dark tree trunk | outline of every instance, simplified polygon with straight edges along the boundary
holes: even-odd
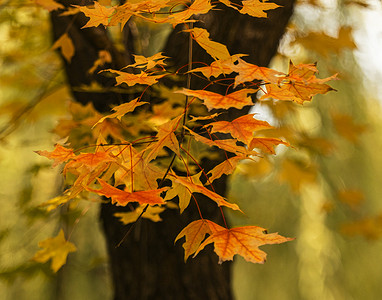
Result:
[[[118,211],[122,211],[126,208],[106,204],[102,206],[100,218],[103,224],[106,239],[112,277],[115,289],[114,300],[134,299],[177,299],[232,299],[230,280],[230,263],[218,264],[218,259],[211,247],[201,252],[197,257],[184,262],[184,252],[180,244],[174,245],[174,240],[181,229],[191,222],[199,218],[197,210],[192,203],[181,216],[177,210],[168,210],[160,215],[164,222],[156,223],[143,219],[139,221],[121,246],[116,247],[128,230],[129,226],[124,226],[112,215]],[[244,60],[266,67],[277,50],[278,44],[292,13],[294,0],[277,0],[282,7],[268,12],[269,19],[258,19],[243,15],[231,9],[217,10],[199,17],[202,22],[195,25],[205,27],[211,34],[211,39],[226,44],[231,54],[242,53],[250,55]],[[107,50],[113,55],[113,63],[110,67],[118,69],[130,63],[131,53],[119,53],[103,28],[80,29],[85,21],[83,17],[61,17],[56,13],[52,13],[53,32],[55,40],[70,27],[68,32],[74,43],[76,51],[71,63],[65,63],[68,81],[72,88],[95,81],[106,87],[112,86],[115,82],[96,75],[88,75],[87,71],[93,64],[100,50]],[[173,58],[174,67],[178,68],[187,64],[188,42],[187,34],[179,33],[183,26],[178,26],[170,35],[164,50],[165,54]],[[110,105],[129,100],[116,93],[80,93],[73,90],[73,94],[76,100],[82,103],[93,102],[98,111],[109,111]],[[217,207],[201,197],[198,202],[202,205],[203,216],[222,224],[220,211]],[[211,60],[199,46],[194,45],[194,61],[206,61]],[[213,182],[217,193],[226,194],[226,178],[222,178],[219,182]],[[204,88],[205,82],[192,79],[192,89]],[[231,119],[247,111],[231,111],[224,117]],[[127,47],[131,52],[133,42],[127,26]],[[203,165],[207,170],[220,161],[207,161]],[[70,4],[67,0],[66,5]]]

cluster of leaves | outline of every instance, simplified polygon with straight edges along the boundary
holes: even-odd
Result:
[[[215,7],[210,0],[182,1],[171,1],[144,0],[127,2],[119,6],[104,6],[97,2],[88,7],[76,6],[62,14],[84,13],[89,19],[84,27],[125,25],[131,17],[157,23],[184,24],[185,30],[190,36],[190,43],[195,42],[213,58],[213,63],[193,69],[191,52],[186,77],[203,75],[208,83],[203,90],[193,90],[189,83],[183,89],[167,90],[159,85],[162,78],[175,75],[166,64],[167,57],[160,52],[150,57],[135,56],[135,63],[127,66],[121,70],[107,69],[100,71],[107,76],[115,75],[116,85],[122,87],[143,86],[142,92],[137,98],[113,108],[113,113],[102,117],[89,106],[74,109],[82,118],[75,118],[61,127],[60,134],[69,136],[81,126],[92,127],[88,145],[78,149],[73,149],[66,145],[56,145],[54,151],[38,151],[39,154],[53,160],[53,166],[64,163],[63,174],[73,183],[62,195],[44,204],[51,210],[84,194],[93,193],[110,199],[112,204],[131,207],[132,212],[116,214],[124,224],[134,222],[141,217],[159,221],[161,212],[177,203],[181,213],[188,208],[190,201],[194,201],[199,210],[200,219],[188,224],[175,239],[185,238],[185,261],[191,255],[195,256],[208,244],[213,243],[220,262],[231,260],[237,254],[254,263],[263,263],[267,255],[257,247],[266,244],[277,244],[292,240],[274,233],[268,235],[265,229],[257,226],[247,226],[232,228],[224,227],[204,218],[195,194],[203,194],[220,207],[241,211],[239,207],[214,191],[214,181],[225,175],[230,175],[241,160],[252,160],[265,154],[275,154],[275,145],[289,146],[289,143],[279,138],[262,136],[260,132],[273,128],[269,123],[254,118],[254,114],[246,114],[230,121],[217,121],[219,114],[233,108],[240,109],[253,104],[252,97],[260,90],[263,94],[259,100],[270,99],[292,101],[299,104],[310,101],[315,94],[324,94],[332,89],[326,82],[336,79],[336,75],[322,79],[316,77],[318,71],[315,64],[290,64],[288,74],[264,67],[260,67],[245,61],[245,54],[230,54],[226,46],[210,39],[208,31],[194,26],[193,15],[205,14]],[[35,259],[42,262],[52,257],[54,272],[64,263],[68,253],[75,250],[74,246],[64,239],[61,232],[57,238],[44,241],[39,245],[46,249],[36,254]],[[240,6],[227,0],[220,0],[227,8],[256,17],[268,17],[265,11],[278,8],[277,4],[252,0],[244,0]],[[226,154],[226,160],[207,171],[202,168],[200,161],[210,155],[209,149],[219,149]],[[69,35],[63,35],[53,47],[60,47],[67,61],[74,55]],[[150,90],[158,93],[167,100],[159,104],[146,102],[143,96]],[[206,90],[215,84],[223,84],[227,87],[225,95]],[[100,66],[109,58],[104,52],[91,71]],[[225,78],[229,74],[235,74],[234,80]],[[63,9],[59,4],[51,9]],[[188,117],[195,112],[197,116]]]

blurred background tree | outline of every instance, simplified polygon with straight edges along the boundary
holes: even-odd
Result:
[[[236,258],[234,268],[234,292],[237,299],[378,299],[382,269],[375,263],[381,255],[382,244],[379,238],[382,232],[380,172],[381,160],[377,150],[381,142],[381,125],[378,87],[374,81],[380,75],[369,68],[378,57],[370,51],[373,40],[367,39],[366,30],[380,25],[371,23],[373,13],[381,13],[380,1],[307,1],[299,1],[292,22],[272,65],[279,70],[287,72],[290,57],[295,63],[317,61],[322,77],[338,71],[341,80],[335,83],[336,93],[315,97],[312,103],[299,108],[291,103],[264,102],[253,108],[277,127],[273,134],[289,141],[296,148],[288,150],[280,146],[276,156],[269,157],[254,164],[242,164],[231,181],[231,195],[247,213],[245,217],[231,214],[231,220],[236,224],[254,223],[289,236],[297,237],[295,242],[267,249],[269,260],[265,265],[251,265]],[[103,237],[98,228],[97,202],[76,203],[77,209],[63,208],[49,214],[38,205],[60,193],[60,173],[32,152],[36,149],[48,149],[57,137],[51,133],[58,119],[67,117],[67,107],[70,96],[59,59],[51,50],[50,28],[47,13],[30,2],[13,0],[0,3],[0,62],[1,66],[0,153],[2,210],[0,216],[0,290],[6,299],[111,299],[112,294]],[[30,261],[37,248],[37,243],[56,232],[61,226],[68,227],[75,226],[72,239],[78,247],[86,250],[70,255],[68,264],[54,276],[47,266]],[[163,35],[164,29],[154,29],[140,26],[142,52],[147,51],[147,40]],[[362,56],[366,52],[367,62]]]

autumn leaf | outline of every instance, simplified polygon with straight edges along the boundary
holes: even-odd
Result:
[[[281,145],[290,146],[290,144],[278,138],[266,137],[253,137],[248,146],[249,149],[252,150],[255,148],[259,149],[265,153],[272,154],[276,154],[275,151],[274,147],[281,144]]]
[[[359,208],[361,204],[361,203],[365,201],[365,197],[364,193],[360,190],[356,189],[350,189],[348,190],[343,190],[339,192],[338,193],[338,197],[341,202],[347,205],[352,209],[355,210]]]
[[[264,81],[268,83],[273,83],[277,84],[279,81],[281,76],[284,76],[285,74],[269,68],[264,67],[260,67],[256,65],[252,64],[246,62],[240,58],[238,58],[238,63],[232,67],[233,71],[239,73],[235,78],[234,88],[240,84],[248,82],[251,82],[255,80],[260,80]]]
[[[98,52],[98,59],[94,61],[93,65],[88,71],[89,74],[93,74],[96,70],[99,67],[107,63],[111,63],[112,59],[110,52],[105,50],[102,50]]]
[[[192,90],[183,88],[182,90],[176,91],[176,93],[180,93],[184,94],[188,96],[196,97],[202,100],[209,111],[213,109],[218,109],[222,108],[224,109],[235,108],[240,109],[244,107],[244,106],[253,105],[252,98],[247,95],[249,94],[253,94],[258,91],[254,89],[243,89],[234,92],[230,94],[224,95],[208,91],[202,90]]]
[[[265,121],[258,120],[254,118],[254,114],[248,114],[235,119],[231,122],[225,121],[212,122],[204,126],[206,127],[212,126],[211,133],[219,132],[232,134],[231,136],[247,144],[249,144],[253,137],[253,132],[259,130],[273,128]]]
[[[232,174],[236,167],[239,162],[240,161],[244,159],[246,157],[237,156],[235,156],[228,159],[227,159],[218,165],[213,168],[213,169],[209,171],[207,175],[210,175],[209,180],[209,182],[213,182],[214,180],[220,178],[223,174],[227,175]]]
[[[156,75],[152,75],[149,73],[142,71],[138,74],[129,73],[115,70],[111,69],[107,69],[105,70],[100,71],[103,72],[109,72],[114,73],[118,75],[115,79],[116,79],[116,85],[122,85],[120,84],[125,83],[129,86],[133,86],[137,84],[147,85],[150,86],[157,83],[158,80],[166,75],[167,74]]]
[[[250,151],[243,147],[237,145],[237,140],[235,139],[227,139],[219,140],[221,139],[212,140],[204,137],[194,132],[188,128],[186,126],[186,130],[193,136],[195,140],[205,144],[209,146],[215,146],[219,148],[229,152],[234,153],[239,156],[243,156],[245,157],[248,155],[254,155],[258,153]]]
[[[96,1],[94,1],[94,8],[90,8],[82,6],[74,5],[76,7],[82,12],[86,15],[85,16],[90,18],[89,20],[82,28],[92,27],[96,27],[102,24],[102,25],[106,26],[108,25],[110,16],[112,15],[114,11],[113,7],[108,8],[100,4]]]
[[[202,185],[193,183],[189,180],[176,176],[175,178],[175,182],[177,182],[181,184],[187,188],[190,193],[199,193],[204,195],[214,201],[219,205],[217,206],[225,206],[230,208],[234,210],[240,210],[239,206],[238,205],[227,202],[223,197],[216,193],[208,189]]]
[[[158,65],[162,66],[165,65],[164,60],[169,57],[162,55],[162,51],[149,57],[147,57],[140,55],[133,55],[135,60],[135,64],[131,64],[126,67],[145,68],[148,70],[153,68]]]
[[[125,225],[136,222],[146,206],[147,205],[142,205],[137,207],[134,211],[130,212],[124,212],[114,213],[115,218],[116,217]],[[166,208],[162,206],[148,206],[145,211],[142,215],[141,217],[156,222],[162,221],[162,220],[159,214],[163,212]]]
[[[154,142],[144,150],[149,153],[147,155],[145,158],[145,162],[147,163],[156,158],[160,151],[163,147],[167,147],[175,153],[180,157],[180,153],[179,142],[174,132],[179,127],[180,121],[183,115],[179,115],[178,117],[160,126],[159,126],[157,135],[156,136],[157,141]]]
[[[243,54],[237,54],[233,55],[229,58],[217,60],[214,61],[208,66],[197,68],[191,70],[188,72],[201,72],[206,78],[210,79],[210,77],[215,77],[215,78],[222,74],[226,75],[232,73],[233,71],[233,67],[235,63],[239,57],[246,56]]]
[[[359,142],[358,141],[360,137],[367,129],[367,125],[363,124],[356,124],[354,120],[350,115],[340,114],[333,114],[332,117],[332,121],[337,132],[340,135],[347,140],[355,144]]]
[[[187,21],[192,15],[197,14],[205,14],[207,13],[213,8],[210,0],[194,0],[191,5],[183,11],[176,13],[172,14],[167,18],[164,20],[168,23],[172,24],[173,26],[182,23],[187,22]]]
[[[258,247],[266,244],[278,244],[293,240],[294,239],[281,236],[276,233],[267,234],[265,229],[257,226],[247,226],[228,229],[215,224],[215,230],[199,247],[195,253],[194,257],[207,245],[214,242],[214,250],[219,257],[219,263],[230,260],[233,260],[233,256],[237,254],[241,256],[247,261],[255,263],[264,263],[266,259],[266,253],[259,249]]]
[[[58,165],[76,157],[76,156],[73,151],[73,149],[66,148],[58,144],[56,144],[55,148],[53,151],[49,152],[44,150],[45,151],[35,151],[38,155],[44,156],[50,159],[54,160],[52,167],[54,167]]]
[[[61,229],[57,236],[53,238],[49,238],[45,240],[38,243],[39,247],[44,249],[38,251],[32,259],[38,262],[43,263],[52,258],[51,265],[51,269],[56,273],[66,262],[67,257],[70,252],[74,252],[78,249],[70,242],[65,239],[64,233],[62,229]]]
[[[159,204],[165,204],[164,200],[159,196],[162,192],[168,189],[168,187],[163,188],[159,189],[153,190],[138,191],[130,193],[114,187],[110,185],[106,182],[98,178],[98,182],[99,182],[102,188],[100,189],[95,189],[87,188],[89,191],[111,198],[112,204],[116,203],[121,206],[125,206],[131,202],[137,202],[140,204],[148,204],[152,205]]]
[[[72,41],[70,37],[67,33],[65,33],[59,38],[58,38],[52,46],[52,50],[59,49],[60,47],[61,51],[61,52],[66,61],[71,62],[71,58],[72,58],[75,52],[75,48]]]
[[[46,9],[50,12],[59,9],[64,9],[65,7],[61,4],[53,0],[33,0],[36,4]]]
[[[70,196],[71,195],[62,195],[60,196],[54,197],[54,198],[47,201],[39,205],[41,207],[46,207],[46,211],[50,212],[51,211],[64,204],[68,202],[72,199]]]
[[[94,127],[98,124],[103,122],[106,118],[116,118],[121,121],[122,117],[128,113],[134,111],[136,107],[149,103],[147,102],[139,102],[140,98],[136,98],[136,99],[129,101],[131,102],[124,103],[120,105],[113,108],[113,111],[115,111],[115,113],[105,116],[98,121],[93,127]]]
[[[294,192],[298,193],[302,185],[309,183],[313,183],[316,181],[317,171],[315,165],[307,165],[302,163],[298,161],[295,161],[291,159],[285,159],[282,164],[282,168],[279,175],[279,180],[282,182],[287,182],[291,187]]]
[[[188,207],[191,198],[191,194],[189,190],[186,186],[175,180],[172,180],[172,187],[166,192],[166,196],[164,200],[169,200],[173,199],[178,196],[179,200],[179,205],[180,213],[182,214],[184,210]],[[186,177],[179,177],[185,180],[191,181],[191,182],[199,185],[203,185],[199,179],[201,175],[201,173],[199,173],[192,176]]]
[[[264,11],[269,10],[271,10],[280,7],[280,6],[274,3],[270,3],[266,0],[262,1],[256,0],[246,0],[242,1],[243,8],[242,9],[238,11],[243,14],[247,14],[253,17],[262,18],[267,18],[267,13]]]
[[[176,242],[183,237],[185,237],[185,242],[183,243],[183,247],[185,251],[184,259],[186,263],[189,256],[195,253],[198,249],[201,243],[204,239],[206,234],[212,234],[208,223],[212,222],[205,219],[200,220],[194,221],[187,225],[177,236],[174,242]]]
[[[188,32],[190,32],[194,40],[204,49],[205,49],[208,54],[210,54],[213,59],[218,60],[222,60],[229,59],[231,56],[226,46],[217,42],[210,40],[208,31],[202,28],[196,27],[195,28],[186,30],[183,31]]]

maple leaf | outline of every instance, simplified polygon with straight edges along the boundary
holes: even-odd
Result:
[[[184,257],[185,263],[189,256],[195,253],[198,249],[201,243],[204,239],[206,234],[212,234],[208,222],[212,222],[205,219],[194,221],[189,224],[179,233],[175,239],[174,243],[175,243],[184,236],[186,241],[182,244],[185,251],[185,255]]]
[[[174,26],[178,24],[188,22],[190,17],[195,14],[205,14],[207,13],[213,8],[210,0],[195,0],[188,8],[183,11],[176,13],[172,14],[167,18],[164,21],[173,25]]]
[[[279,175],[279,180],[289,183],[293,191],[297,193],[304,184],[309,183],[313,183],[316,181],[317,171],[315,166],[311,165],[312,166],[302,164],[300,162],[289,159],[285,159],[282,163],[282,168]]]
[[[149,57],[147,57],[140,55],[133,55],[135,60],[135,63],[127,66],[126,68],[128,67],[145,68],[148,70],[153,68],[158,65],[162,66],[165,65],[164,60],[169,57],[162,55],[162,51]]]
[[[158,79],[159,79],[165,76],[165,74],[157,75],[152,75],[149,73],[142,71],[138,74],[134,74],[115,70],[111,69],[108,69],[100,71],[103,72],[109,72],[114,73],[118,75],[115,79],[116,79],[116,85],[122,85],[120,84],[125,83],[129,86],[134,86],[135,84],[139,84],[146,85],[150,86],[156,83],[157,83]]]
[[[102,188],[100,189],[95,189],[87,188],[89,191],[111,198],[112,204],[116,203],[121,206],[125,206],[131,202],[137,202],[140,204],[148,204],[152,205],[159,204],[165,204],[164,200],[159,196],[162,192],[168,189],[168,187],[163,188],[154,190],[137,191],[130,193],[114,187],[110,185],[106,182],[99,178],[97,179],[100,184]]]
[[[75,245],[65,239],[64,233],[62,229],[61,229],[57,236],[53,238],[49,238],[45,240],[38,243],[39,247],[44,249],[40,250],[34,255],[33,260],[38,262],[43,263],[52,258],[51,265],[51,269],[56,273],[66,262],[67,257],[70,252],[74,252],[77,250]]]
[[[252,99],[247,94],[253,94],[258,91],[254,89],[244,89],[225,95],[203,90],[192,90],[183,88],[182,90],[176,91],[176,93],[181,93],[190,96],[196,97],[202,100],[209,111],[213,109],[218,109],[222,108],[224,109],[235,108],[240,109],[248,105],[253,105]]]
[[[192,29],[184,30],[186,32],[190,32],[192,36],[193,39],[204,49],[205,49],[208,54],[210,54],[213,59],[218,60],[222,60],[229,59],[231,56],[226,46],[220,43],[213,41],[209,39],[209,32],[202,28],[196,27]]]
[[[215,78],[222,74],[226,75],[232,73],[233,71],[232,69],[234,65],[238,58],[239,58],[246,55],[243,54],[236,54],[229,57],[231,58],[217,60],[213,61],[209,66],[192,69],[192,70],[188,72],[201,72],[206,78],[215,77]]]
[[[93,74],[96,70],[99,67],[107,63],[111,63],[112,62],[112,58],[110,52],[105,50],[102,50],[98,52],[98,59],[95,61],[94,61],[93,65],[88,71],[89,74]]]
[[[60,196],[54,197],[54,198],[47,201],[39,205],[41,207],[46,207],[46,209],[48,212],[53,210],[62,205],[68,202],[72,199],[70,196],[71,195],[62,195]]]
[[[174,131],[178,128],[180,121],[183,116],[183,114],[176,118],[162,125],[158,128],[158,132],[156,136],[157,140],[144,150],[149,152],[145,158],[145,162],[147,163],[156,158],[160,150],[164,147],[168,148],[174,152],[180,157],[180,153],[179,142],[174,133]]]
[[[360,207],[360,204],[365,201],[365,197],[364,193],[360,190],[355,189],[351,189],[349,190],[343,190],[338,193],[338,197],[341,202],[347,204],[351,209],[355,210]]]
[[[60,9],[64,9],[65,7],[61,4],[53,0],[33,0],[34,3],[46,9],[50,12],[54,10]]]
[[[159,214],[165,210],[167,208],[160,206],[148,206],[145,212],[141,215],[145,206],[147,205],[142,205],[137,207],[134,211],[130,212],[126,212],[114,213],[114,216],[118,218],[122,223],[126,225],[137,221],[140,215],[143,219],[144,218],[148,219],[154,222],[158,222],[162,220]]]
[[[207,175],[210,175],[209,180],[209,182],[213,182],[214,180],[220,178],[223,174],[228,175],[232,173],[235,169],[238,163],[246,157],[236,156],[234,156],[224,161],[218,165],[213,168],[213,169],[209,171]]]
[[[110,16],[112,15],[114,11],[113,7],[108,8],[100,4],[96,1],[94,1],[94,8],[90,8],[82,6],[74,5],[74,7],[76,7],[88,17],[90,18],[89,20],[82,28],[92,27],[96,27],[102,24],[104,26],[108,25]]]
[[[122,117],[128,113],[134,111],[136,107],[149,103],[147,102],[139,102],[140,98],[136,98],[136,99],[129,101],[131,102],[124,103],[120,105],[113,108],[113,111],[115,111],[115,113],[102,117],[93,127],[94,127],[98,124],[103,122],[106,118],[116,118],[121,121]]]
[[[54,150],[50,152],[46,151],[35,151],[38,155],[44,156],[50,159],[54,160],[52,167],[54,167],[61,163],[65,162],[77,156],[73,153],[73,149],[66,148],[58,144],[57,143]]]
[[[235,119],[236,120],[230,121],[232,122],[224,121],[213,122],[206,125],[203,127],[212,126],[211,133],[220,132],[224,133],[228,133],[232,135],[232,137],[236,138],[240,141],[245,142],[243,143],[249,144],[253,137],[253,132],[259,130],[273,128],[268,122],[255,119],[254,116],[256,114],[248,114]]]
[[[239,73],[235,78],[234,88],[239,85],[246,82],[250,82],[256,80],[260,80],[271,83],[279,83],[280,77],[285,75],[284,73],[268,68],[264,67],[260,67],[256,65],[252,64],[246,62],[240,58],[238,58],[238,63],[231,67],[233,71]]]
[[[293,240],[294,239],[281,236],[276,233],[267,234],[265,229],[257,226],[246,226],[227,229],[216,224],[215,223],[213,232],[199,247],[195,253],[194,257],[207,245],[214,242],[214,250],[219,257],[219,263],[230,260],[233,260],[233,256],[237,254],[241,256],[247,261],[255,263],[264,263],[266,258],[266,253],[259,249],[258,247],[266,244],[278,244]]]
[[[347,140],[355,144],[358,142],[360,136],[367,130],[367,126],[364,124],[356,124],[351,116],[342,114],[335,114],[333,115],[332,116],[332,121],[337,132],[339,134]]]
[[[252,150],[255,148],[257,148],[268,154],[276,154],[275,151],[274,147],[281,144],[286,146],[290,146],[290,144],[278,138],[266,137],[254,137],[250,142],[248,146],[249,149]]]
[[[214,201],[219,205],[217,206],[225,206],[230,208],[234,210],[239,210],[240,212],[240,209],[237,204],[233,204],[226,201],[223,197],[216,193],[208,189],[202,185],[193,183],[189,180],[178,177],[174,175],[175,177],[175,182],[177,182],[181,184],[187,188],[188,189],[190,193],[199,193],[204,195]]]
[[[172,185],[171,189],[167,191],[166,196],[164,200],[169,200],[173,199],[178,196],[179,200],[179,205],[180,213],[182,214],[184,210],[188,207],[191,198],[191,194],[189,190],[186,186],[175,180],[172,180]],[[186,177],[179,177],[185,180],[188,180],[196,184],[201,185],[202,185],[201,181],[199,180],[201,173],[199,173],[192,176]]]
[[[237,145],[237,141],[236,139],[212,140],[204,137],[194,132],[188,128],[186,126],[186,130],[195,138],[195,140],[203,143],[209,146],[215,146],[226,151],[234,153],[237,155],[241,156],[254,155],[258,153],[250,151],[249,152],[246,148]]]
[[[70,62],[75,52],[75,48],[73,43],[70,37],[67,33],[65,33],[56,40],[51,49],[54,50],[60,48],[61,50],[61,52],[66,61]]]
[[[245,0],[241,2],[243,6],[242,9],[238,11],[243,14],[247,14],[254,17],[261,18],[267,18],[267,14],[264,10],[270,10],[278,8],[280,6],[274,3],[270,3],[266,0],[262,1],[256,0]]]

